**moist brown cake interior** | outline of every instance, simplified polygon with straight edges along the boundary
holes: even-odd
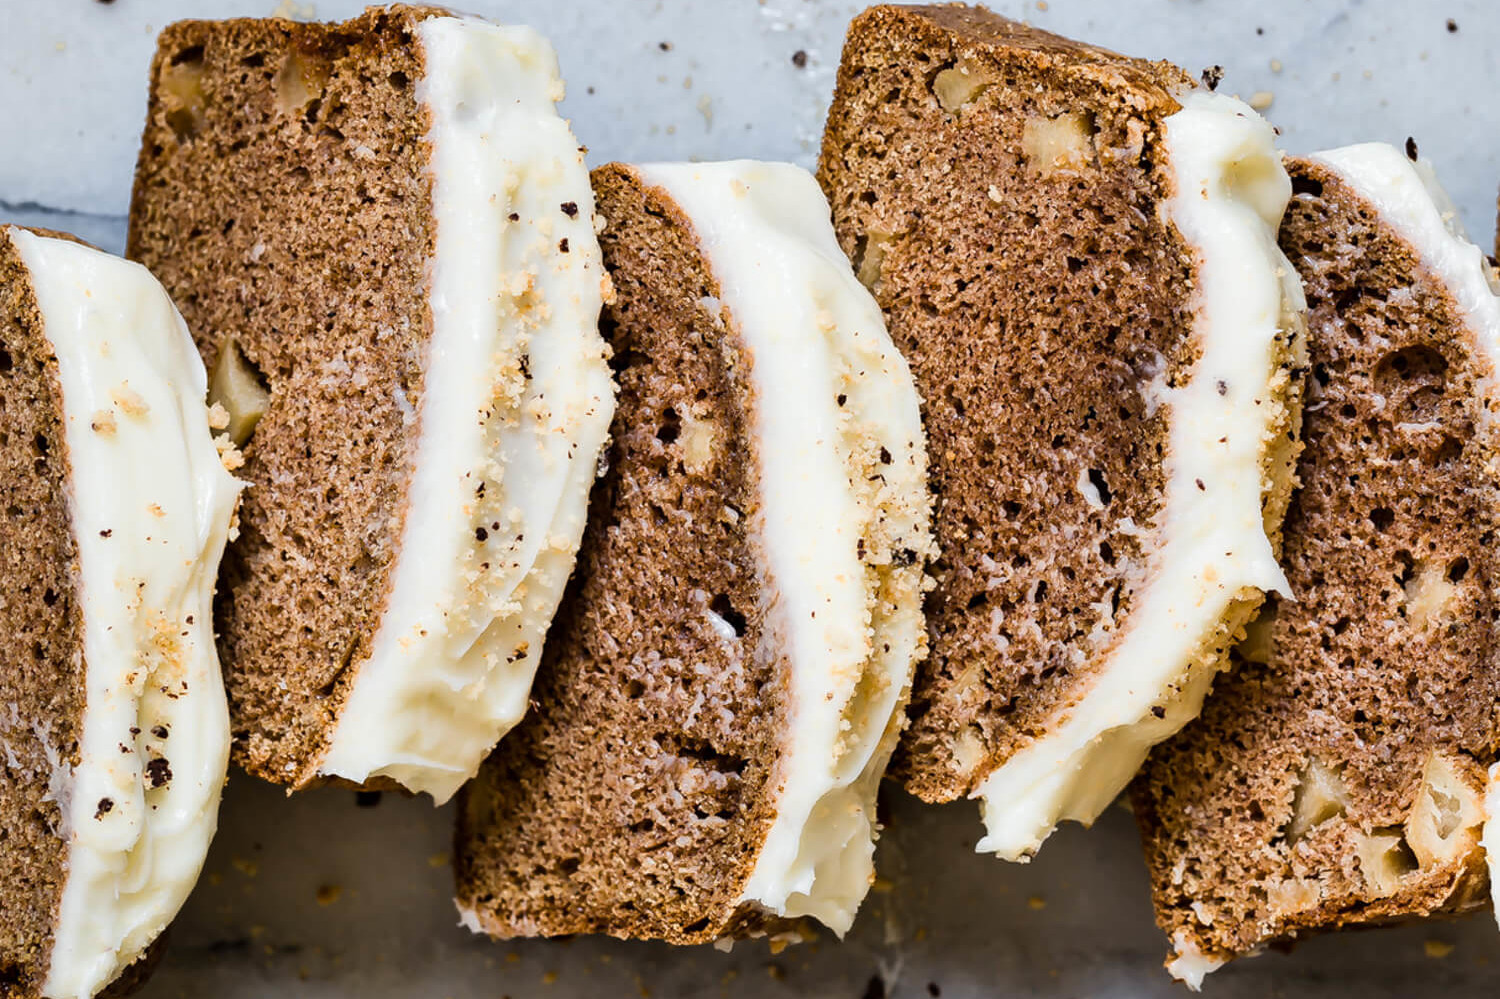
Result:
[[[235,759],[256,776],[293,785],[310,781],[384,609],[404,516],[430,321],[423,270],[433,248],[426,116],[414,96],[424,70],[414,25],[434,9],[398,7],[372,11],[341,25],[300,24],[280,19],[178,22],[163,31],[151,72],[151,99],[132,201],[128,255],[150,267],[176,301],[210,367],[230,337],[260,373],[270,392],[269,408],[246,447],[239,539],[228,547],[215,612],[232,711]]]
[[[58,766],[77,766],[84,695],[83,627],[78,592],[78,558],[68,510],[69,476],[59,374],[28,272],[8,234],[0,227],[0,429],[0,480],[6,483],[4,539],[0,546],[4,585],[0,587],[0,623],[7,640],[0,644],[0,914],[0,995],[30,998],[39,995],[50,961],[52,936],[65,879],[66,848],[61,808],[48,791]]]
[[[1127,58],[1016,24],[979,7],[875,7],[856,18],[849,31],[818,171],[841,243],[884,310],[893,338],[910,362],[923,398],[940,555],[928,604],[931,656],[919,671],[905,740],[894,769],[910,790],[927,800],[952,800],[1050,725],[1089,684],[1113,639],[1089,636],[1106,607],[1124,621],[1151,554],[1141,540],[1162,503],[1167,425],[1144,391],[1155,376],[1171,387],[1186,377],[1197,354],[1190,336],[1193,267],[1188,251],[1158,210],[1169,194],[1160,120],[1179,108],[1169,91],[1190,82],[1176,67]],[[1081,483],[1092,485],[1103,505],[1091,506]]]
[[[1218,684],[1201,718],[1155,751],[1134,789],[1161,926],[1210,955],[1225,958],[1304,931],[1468,909],[1482,904],[1486,882],[1481,851],[1450,831],[1455,857],[1423,863],[1404,823],[1422,799],[1429,753],[1441,752],[1473,795],[1483,794],[1484,770],[1500,746],[1495,706],[1500,696],[1495,528],[1500,497],[1484,466],[1494,458],[1494,440],[1479,427],[1476,378],[1481,369],[1456,301],[1419,263],[1412,248],[1333,172],[1310,161],[1289,163],[1296,192],[1280,240],[1307,285],[1311,359],[1299,489],[1286,521],[1284,564],[1296,601],[1282,601],[1262,624],[1262,638]],[[1292,825],[1312,767],[1335,774],[1349,800],[1304,831]],[[1368,835],[1390,836],[1394,882],[1367,875],[1360,844]],[[1443,594],[1434,611],[1421,594]]]
[[[606,474],[595,486],[577,570],[547,644],[526,720],[503,741],[461,800],[455,864],[460,906],[475,910],[484,930],[501,937],[596,933],[698,943],[765,925],[757,915],[735,907],[775,813],[769,784],[783,726],[788,664],[764,658],[764,610],[750,525],[758,516],[753,443],[748,434],[748,377],[738,336],[710,306],[720,290],[697,246],[692,225],[663,191],[648,187],[627,166],[611,165],[593,172],[599,214],[608,222],[599,239],[617,291],[600,324],[612,348],[619,393]],[[679,438],[686,419],[711,426],[711,457],[704,463],[689,457]],[[738,637],[726,642],[710,624],[710,610],[732,626]]]

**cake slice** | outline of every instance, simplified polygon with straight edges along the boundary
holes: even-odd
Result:
[[[0,644],[0,963],[0,994],[19,999],[88,999],[140,959],[177,912],[195,882],[214,831],[229,750],[228,717],[212,635],[211,591],[239,491],[210,435],[204,370],[182,321],[158,283],[142,268],[62,236],[0,225],[0,479],[4,500],[0,610],[6,641]]]
[[[1090,822],[1123,789],[1149,749],[1191,718],[1265,590],[1284,586],[1276,560],[1277,533],[1291,486],[1298,399],[1290,369],[1301,363],[1302,293],[1274,238],[1290,189],[1269,125],[1241,102],[1196,86],[1174,66],[1132,59],[1014,23],[980,8],[945,6],[870,8],[849,29],[819,165],[840,241],[876,298],[917,379],[930,445],[938,585],[927,602],[931,654],[916,679],[908,729],[893,770],[912,792],[929,801],[979,797],[987,831],[978,848],[1013,860],[1029,857],[1061,819]]]
[[[239,539],[227,554],[217,618],[231,701],[236,759],[251,773],[296,788],[332,778],[367,787],[399,786],[447,799],[523,712],[544,636],[570,572],[613,402],[597,317],[606,282],[593,229],[592,197],[579,145],[554,107],[563,94],[554,51],[538,34],[426,8],[388,6],[341,24],[302,24],[279,19],[177,22],[162,33],[152,68],[150,105],[131,208],[129,254],[153,268],[182,307],[243,445],[248,491]]]
[[[1302,276],[1308,296],[1311,361],[1298,489],[1286,521],[1284,563],[1293,596],[1268,607],[1241,648],[1233,675],[1220,680],[1202,717],[1154,753],[1134,789],[1160,923],[1173,942],[1169,970],[1193,986],[1222,962],[1308,931],[1472,909],[1487,900],[1484,854],[1479,845],[1486,768],[1500,751],[1495,705],[1500,696],[1500,564],[1494,551],[1500,506],[1494,413],[1500,404],[1493,377],[1500,354],[1500,304],[1483,254],[1458,232],[1454,211],[1425,165],[1386,145],[1363,145],[1291,161],[1294,196],[1281,233],[1282,245]]]
[[[457,900],[466,926],[504,938],[594,932],[688,943],[778,930],[797,917],[815,917],[842,934],[871,883],[876,789],[899,730],[914,663],[925,651],[920,600],[929,547],[924,446],[914,385],[871,300],[852,275],[827,223],[827,206],[811,175],[790,165],[745,162],[617,166],[595,170],[604,255],[618,295],[603,314],[621,392],[606,473],[594,490],[577,572],[545,654],[530,717],[502,743],[461,800],[456,852]]]

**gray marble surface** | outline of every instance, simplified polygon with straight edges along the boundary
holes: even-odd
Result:
[[[1114,808],[1092,830],[1067,827],[1027,866],[1011,866],[971,853],[980,826],[972,804],[927,808],[889,788],[889,827],[879,850],[883,880],[847,941],[822,940],[774,955],[759,943],[729,953],[589,939],[497,945],[459,929],[448,895],[449,809],[387,795],[375,807],[360,808],[350,792],[322,791],[291,798],[237,773],[227,789],[219,836],[199,887],[173,930],[173,947],[144,996],[165,997],[587,997],[1165,996],[1183,993],[1158,967],[1165,945],[1152,923],[1145,876],[1130,816]],[[1230,92],[1271,95],[1269,111],[1293,152],[1375,138],[1397,143],[1413,135],[1453,194],[1476,241],[1490,244],[1500,163],[1500,106],[1496,100],[1500,5],[1491,0],[1031,0],[995,0],[1000,12],[1139,55],[1170,58],[1192,69],[1221,63]],[[461,0],[460,8],[536,25],[553,36],[570,82],[566,110],[596,163],[615,158],[781,157],[811,166],[845,23],[858,4],[819,0]],[[68,229],[112,250],[120,247],[154,33],[174,17],[274,13],[332,18],[356,12],[362,0],[0,0],[0,218]],[[1500,989],[1500,939],[1489,916],[1326,937],[1230,967],[1210,978],[1205,991],[1220,997],[1482,995]]]

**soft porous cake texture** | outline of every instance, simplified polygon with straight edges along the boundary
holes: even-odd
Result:
[[[1306,931],[1466,910],[1486,901],[1485,857],[1479,845],[1486,768],[1500,748],[1494,705],[1499,694],[1495,538],[1500,502],[1495,479],[1495,363],[1500,354],[1500,308],[1483,255],[1455,229],[1454,212],[1425,167],[1386,145],[1339,149],[1291,163],[1295,194],[1282,231],[1282,245],[1303,276],[1309,303],[1310,372],[1299,488],[1286,521],[1284,561],[1293,597],[1268,607],[1239,651],[1235,674],[1220,681],[1202,717],[1154,754],[1134,789],[1161,924],[1173,942],[1169,969],[1193,985],[1223,961]]]
[[[789,165],[736,163],[604,167],[593,175],[605,224],[600,237],[618,296],[603,315],[621,391],[606,474],[596,486],[579,566],[545,655],[532,714],[494,754],[461,802],[456,858],[458,904],[467,926],[502,937],[598,932],[687,943],[780,930],[802,915],[846,931],[872,880],[875,788],[896,741],[914,663],[926,648],[920,613],[922,566],[930,555],[923,446],[916,393],[873,302],[853,278],[827,224],[827,206],[810,175]]]
[[[1302,296],[1274,237],[1290,189],[1268,125],[1241,102],[1197,88],[1173,66],[1131,59],[1016,24],[978,7],[875,7],[856,18],[849,31],[819,166],[841,242],[877,299],[918,380],[930,442],[938,557],[927,607],[932,653],[919,674],[895,771],[914,793],[934,802],[967,794],[981,798],[988,833],[978,848],[1012,859],[1028,857],[1061,819],[1090,822],[1121,790],[1150,747],[1189,720],[1265,589],[1282,584],[1274,552],[1294,451]]]
[[[393,783],[446,800],[525,709],[530,681],[583,528],[588,489],[612,410],[612,391],[596,316],[607,284],[593,232],[592,198],[580,148],[554,107],[563,90],[551,45],[530,29],[501,27],[432,8],[379,7],[340,25],[300,24],[278,19],[175,23],[160,38],[131,216],[130,254],[154,268],[178,300],[225,395],[229,433],[242,437],[248,492],[239,539],[227,557],[217,618],[232,702],[236,756],[251,773],[297,787],[328,777],[376,787]]]
[[[211,592],[239,490],[210,437],[204,371],[185,326],[159,284],[142,268],[65,238],[15,228],[0,229],[0,258],[6,307],[0,319],[0,450],[7,456],[6,571],[0,602],[13,628],[0,668],[0,894],[0,991],[9,996],[92,997],[145,954],[179,909],[197,878],[213,833],[228,756],[228,717],[212,633]]]

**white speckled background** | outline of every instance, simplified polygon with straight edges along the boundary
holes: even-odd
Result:
[[[1093,830],[1063,829],[1030,866],[1009,866],[971,853],[979,825],[973,805],[926,808],[892,790],[879,861],[890,888],[873,894],[851,936],[769,954],[764,945],[740,945],[732,954],[592,939],[498,945],[459,930],[448,896],[449,810],[387,795],[375,807],[359,808],[351,792],[320,791],[293,798],[237,774],[227,790],[220,835],[201,884],[173,930],[171,951],[143,997],[473,997],[909,997],[1185,995],[1158,967],[1165,946],[1151,919],[1145,874],[1129,814],[1113,808]],[[1500,167],[1500,2],[1473,0],[991,0],[1002,13],[1135,54],[1172,59],[1192,69],[1222,63],[1228,92],[1272,94],[1269,112],[1293,152],[1373,138],[1399,143],[1413,134],[1448,186],[1477,242],[1490,245]],[[505,20],[529,21],[553,36],[570,84],[565,109],[596,164],[614,158],[785,158],[811,166],[845,23],[859,4],[829,0],[461,0],[459,6]],[[125,213],[155,31],[176,17],[284,14],[338,19],[359,10],[362,0],[113,0],[0,0],[0,219],[69,229],[113,251],[123,248]],[[1292,952],[1244,961],[1210,978],[1205,991],[1217,997],[1491,995],[1500,987],[1500,937],[1488,915],[1463,920],[1314,939]]]

